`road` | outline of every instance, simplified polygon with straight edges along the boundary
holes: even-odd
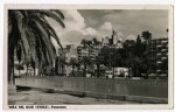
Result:
[[[137,104],[134,102],[122,101],[118,100],[104,99],[91,98],[87,97],[82,97],[72,96],[67,94],[53,93],[46,93],[39,91],[29,90],[31,91],[20,91],[20,92],[15,90],[14,88],[10,87],[8,90],[8,101],[9,105],[54,105],[67,104],[65,105],[74,104],[79,104],[77,105],[86,104],[119,104]]]

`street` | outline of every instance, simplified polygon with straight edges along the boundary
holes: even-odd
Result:
[[[123,101],[107,99],[100,99],[84,97],[80,97],[72,96],[67,94],[53,93],[46,93],[39,91],[32,90],[28,91],[23,91],[17,92],[14,88],[10,87],[9,86],[8,101],[9,105],[54,105],[67,104],[65,105],[74,104],[80,105],[91,104],[89,105],[94,104],[136,104],[135,102]]]

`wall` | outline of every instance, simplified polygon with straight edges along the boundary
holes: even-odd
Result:
[[[124,98],[124,99],[133,97],[148,98],[163,99],[163,101],[167,102],[168,96],[168,82],[167,80],[157,79],[143,79],[139,80],[123,79],[103,79],[93,78],[73,77],[65,77],[51,76],[47,77],[43,76],[45,77],[24,77],[18,78],[14,81],[16,81],[16,85],[23,86],[33,87],[38,88],[52,89],[62,91],[82,92],[88,96],[97,97],[103,97],[108,98],[106,97],[112,98],[117,97]]]

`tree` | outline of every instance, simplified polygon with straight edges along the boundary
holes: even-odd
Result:
[[[96,40],[98,39],[94,37],[92,40],[93,44],[97,46],[98,45],[100,44],[100,41]]]
[[[21,40],[21,48],[24,48],[23,53],[27,60],[30,56],[34,60],[37,67],[41,69],[43,64],[41,63],[48,63],[48,65],[53,66],[56,55],[56,51],[51,41],[51,38],[55,38],[55,39],[62,49],[62,46],[56,34],[54,29],[52,28],[48,22],[47,18],[50,18],[58,22],[64,28],[65,26],[63,22],[64,16],[61,11],[57,10],[9,10],[8,13],[8,73],[9,71],[8,76],[10,82],[10,79],[14,80],[14,73],[12,72],[14,63],[14,58],[13,60],[14,54],[14,49],[17,44],[17,42]],[[29,55],[28,51],[30,51]]]
[[[88,47],[92,47],[92,41],[90,40],[86,40],[86,45],[87,43]]]
[[[19,64],[19,77],[20,75],[20,71],[21,67],[20,69],[20,64],[22,56],[22,49],[20,43],[21,45],[21,41],[18,41],[16,48],[16,54]]]
[[[66,58],[63,52],[62,54],[61,52],[60,56],[57,56],[56,60],[55,64],[56,62],[55,67],[55,72],[57,75],[60,74],[60,71],[58,74],[58,72],[60,69],[61,68],[61,75],[62,75],[66,74],[64,72],[65,65],[68,64],[66,62]],[[59,68],[59,69],[58,70],[58,68]]]
[[[28,75],[29,65],[30,62],[28,60],[26,63],[26,69],[27,67],[26,74],[27,75]]]
[[[125,41],[124,45],[124,49],[126,53],[126,58],[123,60],[125,60],[124,64],[125,62],[125,66],[128,66],[126,67],[131,68],[133,75],[134,76],[140,77],[141,75],[141,73],[147,73],[149,67],[149,63],[150,61],[148,60],[149,56],[149,52],[148,54],[146,47],[146,43],[142,42],[140,36],[141,35],[138,35],[136,41],[136,42],[128,40]]]
[[[72,65],[72,75],[75,76],[74,70],[75,72],[75,67],[77,66],[78,62],[78,60],[76,58],[72,57],[71,58],[69,64]]]
[[[81,44],[82,44],[85,49],[86,47],[86,40],[84,39],[82,39]]]
[[[80,63],[82,63],[84,67],[83,70],[83,74],[85,78],[87,71],[87,67],[90,63],[91,65],[91,62],[90,57],[85,56],[84,55],[80,61]]]
[[[152,34],[148,31],[143,31],[142,34],[142,36],[146,43],[148,45],[152,37]]]
[[[136,43],[138,44],[141,44],[141,39],[139,34],[137,37]]]
[[[103,63],[103,57],[101,56],[96,56],[94,61],[96,65],[97,69],[97,77],[100,77],[100,64]]]
[[[143,43],[142,42],[139,34],[137,37],[137,38],[136,42],[134,46],[134,54],[139,57],[141,58],[143,55],[146,49],[146,45],[147,44]]]
[[[108,65],[109,65],[109,63],[110,55],[109,55],[111,52],[111,48],[104,46],[106,47],[103,47],[100,51],[99,56],[103,57],[103,62],[102,60],[101,64]]]
[[[113,76],[113,78],[115,74],[114,73],[115,72],[114,69],[115,67],[119,67],[122,66],[122,62],[121,59],[122,61],[121,52],[119,52],[119,49],[111,49],[111,51],[109,61],[111,68],[112,66],[112,70],[113,72],[112,71]]]
[[[59,59],[58,55],[55,60],[55,73],[57,76],[58,72],[59,60]]]
[[[31,65],[33,69],[33,73],[35,77],[36,75],[36,64],[34,60],[32,58]]]
[[[26,71],[26,75],[28,75],[29,66],[31,62],[31,59],[25,59],[25,62],[24,60],[27,70]],[[29,50],[28,53],[29,55]]]

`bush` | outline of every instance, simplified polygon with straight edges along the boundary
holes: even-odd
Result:
[[[21,65],[17,64],[16,66],[15,64],[15,69],[18,70],[24,70],[24,67]]]
[[[52,76],[56,75],[55,72],[55,68],[53,67],[46,67],[44,70],[44,74],[47,76]]]

